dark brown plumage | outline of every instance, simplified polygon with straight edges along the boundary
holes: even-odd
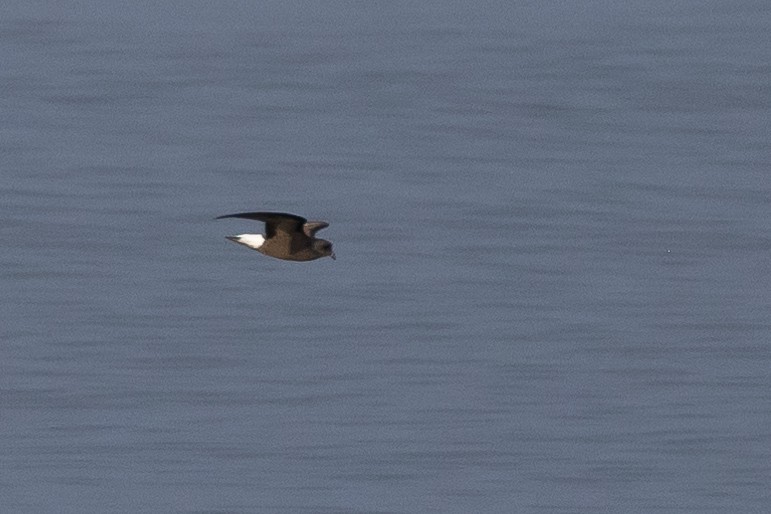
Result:
[[[255,234],[243,234],[235,236],[225,236],[230,240],[256,250],[266,255],[280,259],[295,261],[308,261],[328,256],[335,260],[335,255],[332,249],[332,243],[326,240],[314,237],[316,232],[329,226],[328,222],[320,221],[309,221],[300,216],[286,213],[274,212],[245,212],[220,216],[215,219],[232,218],[241,218],[255,220],[264,222],[266,227],[265,235]]]

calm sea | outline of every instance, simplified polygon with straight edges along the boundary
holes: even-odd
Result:
[[[102,2],[34,3],[13,0],[0,18],[0,238],[0,511],[10,513],[648,513],[758,513],[771,511],[771,8],[767,1],[511,2]],[[246,210],[281,210],[332,223],[321,235],[333,241],[338,258],[298,264],[271,259],[226,241],[223,236],[262,229],[261,223],[213,217]]]

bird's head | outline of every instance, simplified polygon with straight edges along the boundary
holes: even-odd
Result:
[[[332,243],[326,240],[322,239],[318,239],[313,242],[313,246],[314,250],[318,252],[322,256],[329,256],[335,261],[336,257],[332,247]]]

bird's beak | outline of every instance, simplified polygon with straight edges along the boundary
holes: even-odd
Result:
[[[330,257],[334,260],[336,260],[336,257],[334,252],[330,254]]]

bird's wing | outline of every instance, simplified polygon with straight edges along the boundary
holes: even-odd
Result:
[[[329,223],[324,221],[309,221],[303,224],[303,230],[308,237],[314,237],[316,232],[329,226]]]
[[[296,233],[302,233],[303,225],[308,221],[303,217],[287,213],[273,212],[245,212],[220,216],[215,219],[230,218],[241,218],[261,221],[266,224],[266,238],[271,238],[275,236],[277,232],[283,232],[289,235]]]

